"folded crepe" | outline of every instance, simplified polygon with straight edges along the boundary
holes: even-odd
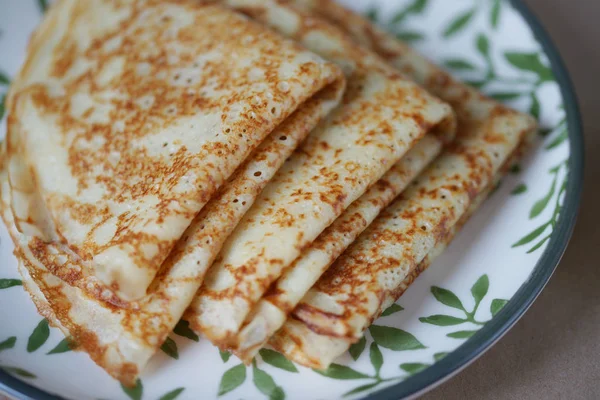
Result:
[[[275,282],[249,315],[235,341],[230,342],[229,348],[245,361],[249,362],[259,349],[283,324],[287,316],[321,275],[331,264],[362,232],[374,219],[406,186],[442,149],[438,141],[423,142],[422,158],[407,156],[383,177],[381,181],[357,201],[307,248],[297,260],[285,270],[281,277]],[[439,70],[407,47],[409,68],[404,68],[407,75],[416,80],[426,82],[423,76],[424,69],[430,75]],[[444,95],[460,107],[475,108],[480,96],[475,97],[470,104],[466,105],[466,101],[458,99],[441,90],[440,95]],[[258,14],[261,6],[248,6],[249,0],[229,0],[227,4],[246,4],[246,13]],[[278,16],[277,8],[269,4],[268,9],[260,11],[262,15],[267,15],[276,21]],[[464,86],[453,80],[449,92],[460,93]],[[314,9],[306,11],[314,13]]]
[[[243,323],[270,286],[297,257],[355,200],[360,196],[429,132],[436,133],[441,141],[448,141],[454,133],[454,117],[449,107],[400,74],[374,54],[356,45],[342,32],[323,21],[276,2],[277,1],[226,1],[227,5],[246,14],[285,35],[296,40],[321,56],[343,67],[347,80],[347,89],[340,105],[308,137],[268,184],[225,243],[221,252],[208,272],[202,287],[185,316],[193,329],[202,333],[221,348],[234,348]]]
[[[270,345],[285,355],[289,359],[305,366],[320,369],[326,369],[339,356],[349,349],[350,345],[356,342],[356,338],[339,337],[329,332],[321,332],[302,320],[296,318],[292,315],[285,323],[283,327],[270,339]],[[403,294],[414,281],[446,248],[463,226],[496,187],[502,177],[511,166],[518,161],[526,147],[532,143],[532,133],[527,132],[522,143],[511,155],[500,170],[491,181],[473,200],[466,211],[456,223],[447,229],[441,231],[434,248],[416,265],[412,265],[408,271],[393,271],[403,276],[402,280],[398,285],[379,292],[382,296],[381,303],[376,312],[370,313],[370,319],[363,331]],[[349,257],[355,257],[353,267],[365,261],[365,256],[371,256],[379,252],[378,241],[383,232],[396,225],[398,218],[391,210],[386,210],[350,248],[339,260]],[[385,267],[387,260],[378,255],[367,265],[381,264]],[[335,266],[326,272],[321,282],[326,280],[329,274],[340,277],[341,270],[334,271]],[[355,282],[360,289],[369,290],[369,283],[364,284]],[[365,269],[360,265],[360,272],[364,273]],[[330,315],[334,321],[337,315]],[[353,279],[357,275],[352,275],[349,280]],[[357,249],[353,246],[363,246]]]
[[[9,155],[10,175],[15,219],[18,230],[27,236],[31,253],[61,279],[120,306],[143,297],[173,247],[199,211],[247,156],[302,104],[329,85],[342,79],[339,68],[314,54],[227,9],[190,0],[154,1],[129,0],[123,2],[62,0],[52,7],[31,41],[27,60],[9,93]],[[34,227],[26,220],[33,211],[37,222]]]
[[[287,358],[305,366],[323,370],[328,368],[335,359],[349,349],[352,343],[345,339],[325,334],[320,334],[312,330],[303,322],[291,317],[270,341],[271,346],[284,354]],[[430,253],[407,274],[404,279],[383,301],[380,311],[374,315],[369,325],[388,307],[405,292],[415,279],[443,252],[467,219],[471,216],[485,199],[494,186],[491,186],[477,197],[461,220],[444,234]]]
[[[263,347],[272,335],[283,326],[289,314],[328,267],[341,254],[393,199],[397,197],[409,184],[442,150],[443,144],[437,137],[428,134],[363,195],[353,203],[283,272],[281,276],[269,289],[261,299],[247,318],[235,341],[230,344],[229,349],[245,362],[250,362],[259,349]]]
[[[440,180],[440,174],[429,173],[435,169],[447,168],[449,164],[437,162],[451,159],[451,151],[443,153],[430,169],[419,176],[415,182],[429,182],[422,185],[418,183],[405,192],[374,221],[359,237],[333,264],[310,290],[277,333],[270,338],[269,345],[284,354],[287,358],[307,367],[325,370],[339,356],[363,336],[364,332],[376,318],[405,292],[413,281],[437,258],[496,186],[503,175],[520,157],[525,149],[531,142],[531,130],[522,131],[525,139],[509,156],[497,174],[489,180],[487,186],[476,193],[473,189],[470,198],[461,194],[460,187],[450,180],[449,187],[435,187],[431,184]],[[420,233],[425,227],[428,232],[436,219],[427,217],[443,208],[439,200],[452,199],[452,195],[458,195],[456,200],[450,202],[452,209],[450,217],[436,227],[432,244],[428,245],[428,238]],[[467,207],[458,219],[454,221],[455,216],[466,203]],[[441,179],[449,179],[457,170],[449,170],[449,174]],[[415,240],[412,236],[422,236]],[[429,192],[422,189],[428,186]],[[420,192],[425,196],[414,195]]]
[[[56,324],[99,365],[125,384],[132,384],[146,362],[167,337],[198,290],[207,267],[219,250],[209,246],[189,257],[185,247],[199,246],[192,236],[202,229],[226,232],[235,218],[239,219],[262,188],[295,147],[339,101],[344,88],[344,76],[336,66],[236,14],[218,6],[202,5],[194,1],[127,2],[118,4],[96,0],[79,9],[82,3],[62,1],[53,6],[32,41],[29,59],[11,90],[8,104],[10,112],[2,178],[2,215],[15,243],[25,285],[41,313]],[[66,203],[73,216],[84,209],[95,213],[95,204],[89,204],[99,187],[114,197],[103,197],[107,210],[125,208],[125,222],[140,212],[147,216],[153,202],[139,208],[136,202],[143,193],[160,190],[151,196],[163,195],[174,204],[186,204],[177,180],[189,182],[195,168],[213,173],[200,187],[195,184],[187,189],[207,198],[231,172],[233,163],[241,163],[250,151],[260,144],[191,222],[141,299],[125,302],[91,274],[94,267],[68,247],[72,244],[62,234],[57,241],[45,233],[54,229],[53,209],[46,200],[36,169],[51,168],[57,163],[41,156],[28,135],[58,136],[47,157],[67,157],[90,166],[75,194],[82,199]],[[177,102],[184,112],[172,114],[127,103],[127,117],[115,133],[100,120],[89,121],[71,114],[82,98],[68,99],[67,88],[78,93],[86,90],[108,104],[111,96],[133,102],[144,93],[141,88],[157,95],[161,103]],[[136,80],[132,91],[119,92],[123,83],[108,81],[104,87],[93,82],[103,70],[97,68],[92,49],[116,49],[118,42],[133,40],[119,57],[131,57],[136,64],[120,67],[123,79]],[[89,36],[78,35],[84,48],[61,79],[43,68],[56,69],[59,63],[40,56],[51,50],[62,56],[68,44],[83,29]],[[117,157],[103,147],[107,142],[125,140],[117,163],[111,171],[105,164],[93,165],[97,160],[84,145],[64,145],[79,133],[86,141],[102,145],[94,151],[108,159]],[[62,168],[54,182],[59,188],[75,169]],[[169,209],[161,209],[163,231],[171,231]],[[36,101],[49,95],[55,96],[51,111]],[[73,132],[60,124],[60,130],[53,124],[64,119],[73,122]],[[149,171],[134,178],[126,168]],[[43,117],[49,127],[33,130]],[[140,64],[153,73],[138,76]],[[252,45],[254,50],[246,50],[238,38]],[[160,152],[163,146],[172,148],[168,157]],[[140,233],[138,246],[149,236]],[[170,61],[172,48],[179,61]],[[164,43],[158,40],[161,34],[168,33]],[[85,74],[69,79],[82,68]],[[146,176],[156,185],[147,188]],[[202,144],[194,154],[188,148]],[[68,22],[72,28],[67,32],[61,31]],[[181,63],[193,65],[184,72]],[[90,63],[75,67],[89,57]],[[56,28],[64,35],[51,35]],[[135,159],[130,147],[140,153]],[[129,166],[118,166],[129,158]],[[83,114],[93,115],[95,107]],[[220,122],[211,122],[215,114]],[[152,56],[153,48],[161,50]]]
[[[441,250],[459,227],[461,219],[466,220],[502,169],[519,155],[526,140],[536,128],[533,118],[502,106],[457,81],[405,45],[381,31],[362,18],[329,1],[313,1],[300,0],[292,2],[307,10],[330,20],[359,42],[372,48],[381,56],[453,106],[459,121],[456,141],[437,158],[391,206],[386,209],[332,265],[311,289],[295,309],[283,327],[269,342],[272,346],[294,361],[316,368],[325,368],[354,342],[361,338],[364,331],[381,312],[394,301]]]

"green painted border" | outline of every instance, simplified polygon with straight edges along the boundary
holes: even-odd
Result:
[[[570,147],[569,177],[566,195],[559,220],[546,249],[536,265],[531,275],[509,302],[494,318],[465,343],[431,367],[397,384],[364,398],[370,400],[394,400],[414,397],[429,390],[455,375],[481,355],[505,334],[520,318],[535,300],[547,283],[563,255],[573,231],[580,203],[583,182],[584,144],[582,124],[577,100],[571,80],[557,49],[537,18],[521,0],[510,0],[514,7],[521,14],[532,30],[550,61],[554,73],[561,90],[567,116]],[[58,396],[47,393],[0,370],[0,390],[19,400],[62,400]]]

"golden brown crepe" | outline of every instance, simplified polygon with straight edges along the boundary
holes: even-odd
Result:
[[[190,235],[203,225],[215,231],[230,229],[234,217],[239,220],[261,189],[302,139],[339,101],[344,88],[344,76],[336,66],[236,14],[221,7],[189,1],[126,1],[119,4],[103,0],[81,3],[63,0],[54,6],[33,38],[29,60],[11,89],[6,162],[2,171],[2,214],[14,240],[25,284],[41,313],[51,319],[104,369],[125,384],[133,384],[139,372],[176,324],[201,283],[206,269],[199,266],[201,258],[187,258],[185,246],[196,246]],[[206,205],[181,236],[174,253],[166,260],[142,298],[126,301],[115,294],[123,287],[108,286],[94,275],[95,267],[74,252],[68,235],[58,234],[52,213],[70,211],[69,218],[86,209],[93,223],[95,206],[77,201],[89,200],[86,190],[102,188],[123,194],[103,198],[111,206],[128,208],[124,220],[138,212],[147,213],[152,207],[137,208],[138,197],[126,190],[140,190],[143,196],[162,194],[170,204],[192,204],[179,196],[178,179],[188,180],[191,167],[205,168],[207,181],[193,189]],[[93,165],[96,156],[111,160],[114,154],[104,149],[111,140],[118,140],[124,152],[112,170],[103,164],[82,173],[81,182],[96,182],[79,188],[75,195],[84,197],[68,203],[66,210],[54,210],[43,194],[53,182],[60,191],[63,179],[68,183],[74,170],[54,165],[53,156]],[[87,120],[96,108],[79,117],[72,115],[80,92],[106,100],[118,117],[121,111],[109,101],[113,94],[126,105],[124,122],[109,127]],[[93,81],[105,70],[95,65],[94,51],[108,48],[120,57],[130,57],[135,63],[130,67],[120,67],[124,82],[111,80],[97,87]],[[59,43],[82,31],[88,33],[77,37],[84,50],[71,49],[75,66],[89,58],[92,64],[79,66],[86,74],[75,78],[68,64],[65,76],[46,71],[59,62],[45,53],[50,49],[60,55],[67,51]],[[157,110],[134,105],[142,89],[161,96]],[[28,135],[63,135],[64,139],[45,149],[36,148]],[[77,141],[100,145],[93,157],[87,147],[76,145],[60,148],[79,133],[85,138]],[[56,168],[66,176],[58,174],[51,183],[37,178],[36,169]],[[167,206],[158,234],[175,232]],[[233,164],[245,161],[211,199],[207,198],[232,171]],[[74,122],[71,130],[59,131],[53,123],[60,118]],[[128,156],[138,174],[119,175]],[[36,96],[53,96],[54,105],[39,104]],[[185,108],[164,114],[162,107],[172,103]],[[138,277],[124,266],[118,270],[139,284]],[[155,73],[139,75],[140,63],[151,69]],[[238,36],[242,35],[254,49],[246,51]],[[143,255],[145,235],[139,235],[139,253]],[[195,154],[185,146],[208,146]],[[205,124],[215,113],[221,122]],[[47,120],[49,129],[32,129]],[[70,21],[71,31],[64,31],[62,24]],[[130,38],[130,28],[139,34],[136,40]],[[208,259],[219,251],[209,247]],[[182,62],[192,65],[182,72]],[[151,46],[161,53],[153,56]],[[143,175],[136,168],[147,168]]]
[[[335,261],[294,310],[285,325],[271,340],[271,344],[290,358],[302,364],[318,368],[325,368],[352,343],[360,339],[363,332],[378,315],[399,296],[437,252],[436,248],[457,230],[461,219],[468,219],[469,210],[476,207],[476,199],[482,197],[504,165],[515,157],[525,140],[537,128],[533,118],[500,105],[454,79],[405,45],[381,31],[362,18],[329,1],[298,0],[293,3],[333,22],[360,43],[374,49],[381,56],[453,106],[459,121],[456,141],[430,166],[424,171],[406,191],[371,224],[340,258]]]
[[[289,358],[302,365],[318,369],[327,369],[335,359],[349,349],[352,342],[346,339],[327,334],[320,334],[311,329],[302,321],[290,317],[279,331],[270,339],[270,344]],[[459,222],[450,229],[438,242],[431,252],[407,274],[399,285],[390,293],[386,296],[378,313],[374,315],[369,325],[388,307],[405,292],[415,279],[443,252],[467,219],[471,216],[488,195],[490,190],[486,189],[471,205],[468,211]]]
[[[304,144],[291,156],[264,190],[225,243],[219,256],[207,274],[204,284],[185,315],[191,326],[222,348],[233,348],[242,325],[268,288],[299,255],[355,200],[380,178],[429,132],[437,134],[441,141],[448,141],[454,134],[454,117],[449,107],[400,74],[374,54],[356,45],[341,31],[321,20],[307,15],[274,1],[232,0],[225,4],[294,39],[319,55],[340,65],[347,78],[347,88],[341,106],[332,112],[324,122],[311,133]]]
[[[285,323],[283,327],[271,338],[270,345],[281,352],[287,357],[302,365],[318,369],[326,369],[335,359],[346,351],[355,340],[347,337],[339,337],[329,332],[319,332],[304,321],[297,319],[292,315]],[[531,144],[532,132],[527,132],[523,144],[516,149],[506,161],[501,171],[496,175],[492,181],[471,203],[459,221],[439,236],[435,246],[418,264],[411,266],[410,270],[401,272],[404,277],[400,284],[389,290],[382,293],[383,297],[377,311],[370,316],[369,325],[403,294],[414,281],[446,248],[455,236],[493,190],[511,165],[517,162],[526,147]],[[378,235],[382,232],[381,226],[385,226],[385,222],[387,218],[384,213],[365,233],[357,242],[367,246],[376,251]],[[365,253],[354,249],[353,245],[342,257],[364,257]],[[360,283],[356,285],[361,289],[368,289]],[[368,240],[367,234],[371,234],[374,239]],[[328,274],[337,274],[333,270]],[[375,263],[381,259],[373,259]],[[334,315],[330,316],[335,319]],[[327,279],[324,275],[323,279]]]
[[[354,202],[286,269],[278,280],[272,285],[247,318],[235,341],[229,349],[246,362],[250,362],[260,348],[264,346],[270,337],[283,326],[288,316],[316,281],[331,264],[344,251],[393,199],[399,195],[409,184],[442,150],[443,143],[433,135],[427,135],[415,146],[361,197]]]
[[[8,129],[10,178],[17,229],[28,237],[30,251],[61,279],[107,300],[120,304],[142,298],[170,251],[202,207],[248,155],[298,107],[327,86],[342,79],[339,68],[225,8],[189,0],[150,1],[128,0],[123,2],[62,0],[52,7],[31,40],[27,60],[10,91]],[[26,222],[35,207],[35,224]]]

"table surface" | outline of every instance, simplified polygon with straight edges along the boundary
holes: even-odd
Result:
[[[600,77],[600,20],[600,0],[525,0],[539,18],[559,49],[574,82],[583,116],[586,146],[585,185],[582,206],[572,240],[556,272],[548,285],[531,308],[512,330],[491,349],[458,375],[422,397],[421,400],[488,399],[600,399],[600,264],[598,260],[600,240],[600,188],[597,182],[600,175]]]

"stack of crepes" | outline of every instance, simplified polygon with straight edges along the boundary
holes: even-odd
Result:
[[[209,341],[249,362],[262,346],[271,346],[303,365],[324,369],[360,337],[371,322],[394,301],[443,248],[520,150],[535,126],[532,119],[493,102],[450,77],[414,51],[331,1],[230,0],[201,2],[196,0],[61,0],[53,5],[31,39],[27,60],[8,93],[8,134],[3,148],[1,177],[2,215],[13,239],[23,281],[39,311],[112,376],[130,386],[182,316]]]

